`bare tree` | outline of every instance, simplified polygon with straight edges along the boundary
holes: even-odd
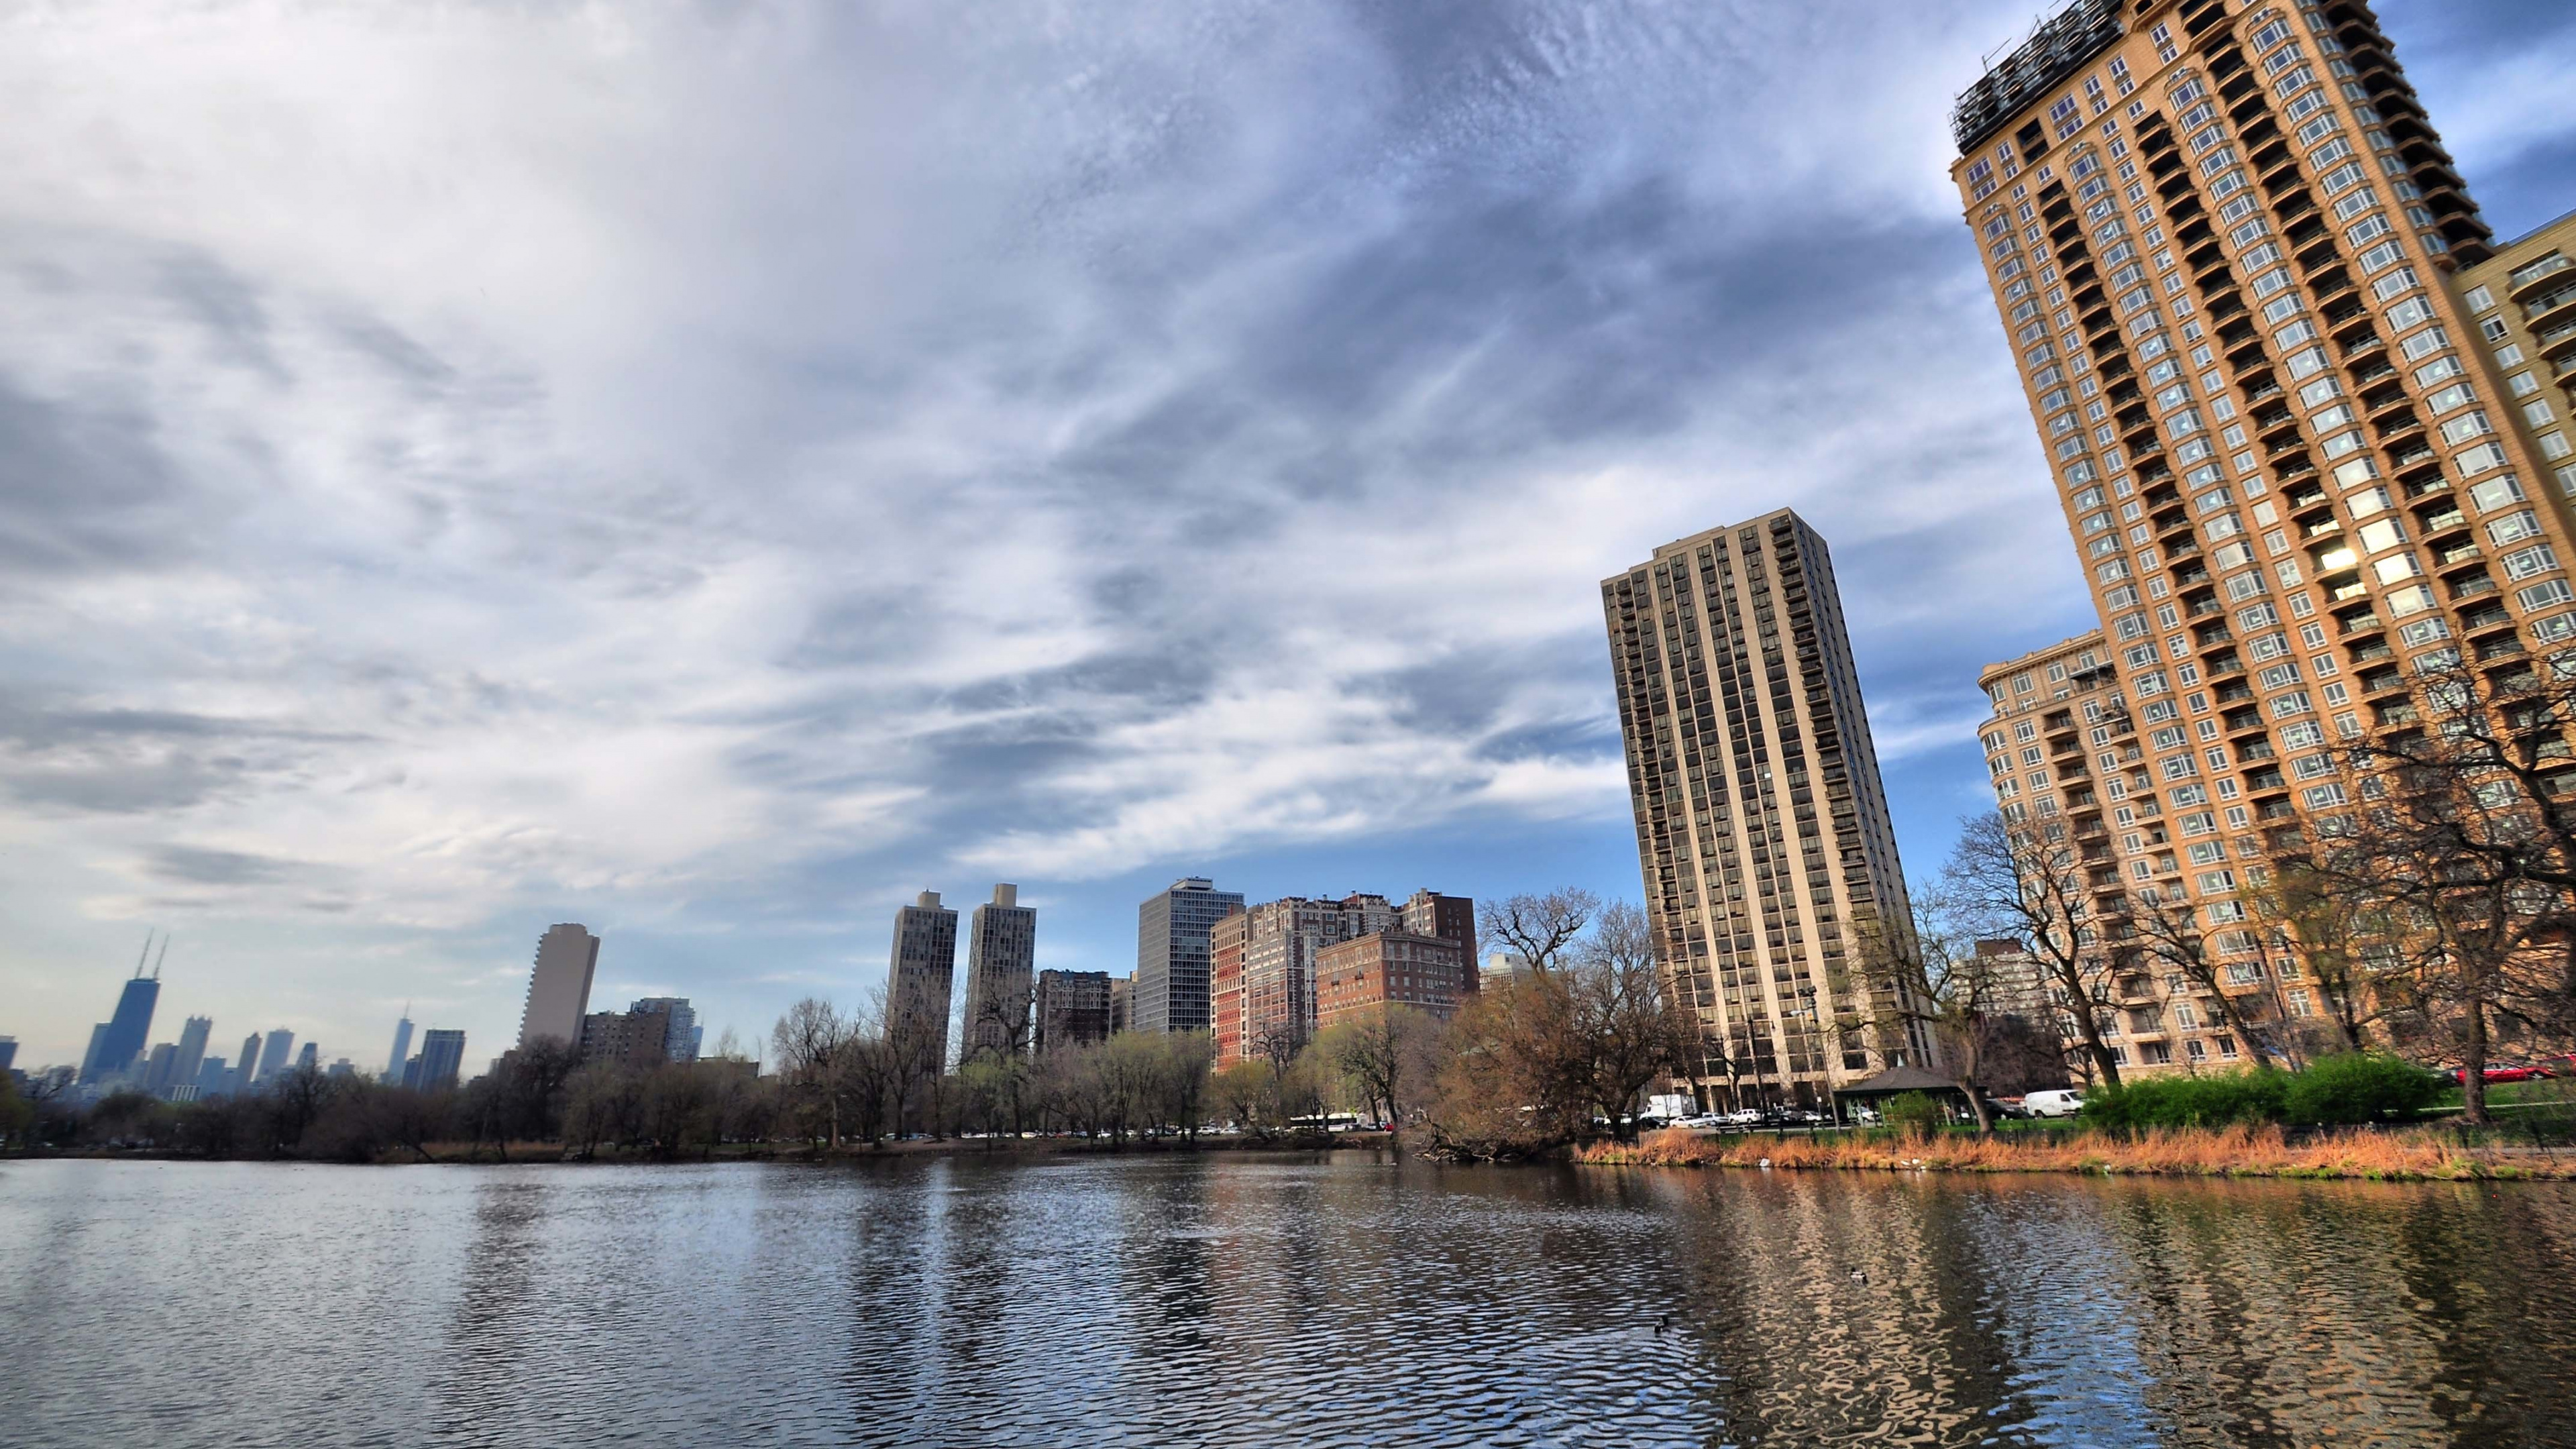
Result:
[[[2379,984],[2402,973],[2405,932],[2398,909],[2370,882],[2345,881],[2341,872],[2294,853],[2284,853],[2250,879],[2238,897],[2254,921],[2267,923],[2275,958],[2295,960],[2320,1009],[2326,1050],[2352,1052],[2368,1046],[2367,1027],[2381,1015],[2383,1000]]]
[[[1598,897],[1581,888],[1564,888],[1537,895],[1522,893],[1481,905],[1479,927],[1485,938],[1500,940],[1525,959],[1534,971],[1542,974],[1555,970],[1601,909]]]
[[[2258,1020],[2247,1003],[2255,998],[2229,991],[2232,981],[2221,979],[2226,969],[2212,954],[2209,936],[2200,918],[2203,909],[2232,909],[2241,915],[2242,907],[2232,900],[2198,904],[2179,894],[2148,887],[2132,893],[2137,931],[2137,961],[2149,969],[2162,967],[2168,976],[2178,975],[2218,1012],[2221,1023],[2245,1045],[2259,1069],[2289,1066],[2288,1055],[2273,1033],[2271,1020]],[[2234,932],[2241,926],[2212,922]]]
[[[2106,924],[2093,905],[2096,888],[2117,887],[2116,866],[2105,847],[2100,861],[2087,860],[2082,849],[2067,839],[2049,839],[2044,829],[2009,826],[1997,812],[1964,818],[1961,836],[1942,872],[1938,892],[1957,925],[1976,937],[2016,940],[2029,952],[2073,1025],[2086,1061],[2108,1086],[2120,1085],[2119,1064],[2100,1029],[2098,1014],[2111,1000],[2111,945],[2103,939]],[[2094,878],[2109,872],[2107,883]]]
[[[793,1004],[772,1029],[772,1050],[790,1100],[808,1124],[808,1139],[820,1137],[837,1150],[842,1140],[843,1075],[850,1064],[844,1059],[854,1036],[851,1025],[826,998],[806,997]]]
[[[1369,1109],[1382,1111],[1391,1128],[1401,1131],[1405,1110],[1436,1066],[1434,1050],[1441,1028],[1437,1020],[1417,1008],[1384,1003],[1375,1009],[1355,1014],[1320,1032],[1316,1046],[1325,1060],[1352,1083]]]
[[[1194,1141],[1204,1116],[1214,1052],[1213,1036],[1204,1031],[1166,1033],[1159,1039],[1161,1070],[1157,1081],[1164,1119],[1179,1127],[1185,1138]]]
[[[1635,1137],[1631,1110],[1647,1084],[1682,1071],[1698,1048],[1697,1021],[1679,1010],[1665,988],[1645,910],[1622,900],[1601,909],[1595,931],[1583,944],[1570,973],[1573,1037],[1591,1097],[1621,1139]]]
[[[1974,927],[1981,905],[1973,901],[1963,910],[1935,891],[1913,901],[1909,931],[1883,919],[1861,925],[1857,949],[1861,964],[1875,978],[1894,981],[1896,991],[1872,994],[1881,1018],[1874,1024],[1881,1040],[1903,1039],[1910,1024],[1923,1026],[1936,1044],[1937,1061],[1970,1108],[1980,1134],[1992,1132],[1992,1111],[1988,1098],[1990,1053],[1998,1043],[1997,1023],[2003,1012],[2009,956],[1978,952]]]

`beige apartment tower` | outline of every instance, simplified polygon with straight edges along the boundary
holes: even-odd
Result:
[[[970,920],[962,1051],[969,1060],[978,1055],[1024,1055],[1030,1050],[1032,1029],[1031,1004],[1035,984],[1034,953],[1035,909],[1017,905],[1015,884],[996,884],[991,901],[975,908]]]
[[[942,906],[939,892],[923,891],[914,904],[899,908],[894,928],[887,991],[887,1028],[894,1039],[912,1053],[911,1070],[934,1074],[946,1068],[956,960],[957,911]]]
[[[2081,855],[2090,892],[2086,928],[2112,983],[2090,1009],[2118,1021],[2120,1056],[2139,1071],[2226,1065],[2248,1049],[2212,1022],[2215,1001],[2153,964],[2139,911],[2188,912],[2241,1016],[2255,1024],[2308,1009],[2290,942],[2246,917],[2241,896],[2272,856],[2304,848],[2312,816],[2347,804],[2330,751],[2337,742],[2413,725],[2413,666],[2466,660],[2482,671],[2526,668],[2528,650],[2576,635],[2569,578],[2564,378],[2550,360],[2576,353],[2576,309],[2542,269],[2556,243],[2515,244],[2506,266],[2368,5],[2356,0],[2077,0],[1959,98],[1955,171],[2102,628],[1981,674],[1996,711],[1982,735],[2007,823]]]
[[[1602,588],[1650,924],[1670,989],[1700,1022],[1704,1052],[1692,1085],[1706,1104],[1818,1102],[1830,1091],[1893,1065],[1928,1065],[1930,1054],[1920,1026],[1899,1017],[1893,981],[1865,967],[1861,942],[1874,930],[1909,931],[1905,886],[1826,545],[1797,514],[1784,510],[1673,542]]]
[[[584,1021],[601,941],[578,923],[561,923],[552,926],[540,937],[533,964],[517,1046],[524,1048],[546,1037],[577,1047],[582,1042]]]

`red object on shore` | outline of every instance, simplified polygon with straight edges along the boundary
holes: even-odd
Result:
[[[2510,1083],[2542,1079],[2555,1079],[2556,1074],[2545,1067],[2493,1066],[2485,1069],[2481,1075],[2486,1084]],[[2465,1083],[2465,1067],[2454,1069],[2448,1074],[2455,1083]]]

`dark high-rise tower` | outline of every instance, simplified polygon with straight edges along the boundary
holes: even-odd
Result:
[[[398,1021],[393,1040],[388,1066],[382,1079],[389,1084],[399,1083],[407,1059],[414,1026],[406,1008],[404,1013]]]
[[[84,1064],[80,1080],[88,1082],[128,1072],[145,1048],[157,1002],[159,982],[157,964],[151,976],[143,975],[143,961],[139,957],[135,976],[126,982],[111,1019],[94,1038],[89,1058]],[[146,955],[150,952],[150,938],[147,934]]]
[[[461,1030],[431,1029],[423,1033],[421,1054],[414,1061],[415,1074],[407,1078],[406,1083],[426,1092],[455,1088],[459,1079],[465,1046],[465,1033]]]

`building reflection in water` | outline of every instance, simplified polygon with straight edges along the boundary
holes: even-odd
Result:
[[[1334,1443],[1483,1446],[1602,1444],[2538,1445],[2576,1442],[2576,1190],[2564,1185],[2419,1186],[1449,1167],[1355,1151],[1321,1157],[1222,1152],[999,1160],[897,1156],[848,1164],[364,1169],[10,1164],[0,1199],[0,1261],[21,1336],[45,1354],[0,1357],[0,1405],[13,1442],[180,1442],[305,1442],[1216,1445]]]

